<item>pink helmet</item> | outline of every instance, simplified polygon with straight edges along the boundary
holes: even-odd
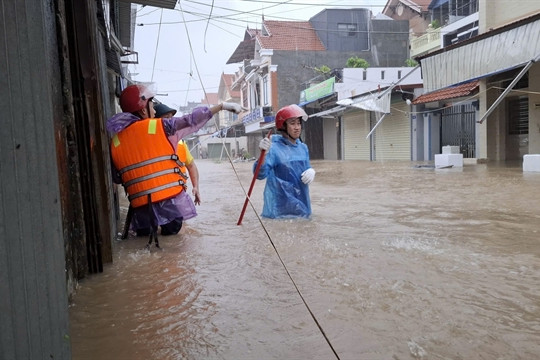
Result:
[[[145,85],[138,84],[136,85],[131,85],[125,88],[122,92],[120,96],[120,104],[122,111],[132,113],[140,110],[146,107],[149,100],[156,95],[150,87]]]
[[[284,126],[286,120],[293,118],[300,118],[305,121],[308,119],[308,116],[304,110],[296,104],[292,104],[282,108],[276,113],[275,120],[276,129],[282,129]]]

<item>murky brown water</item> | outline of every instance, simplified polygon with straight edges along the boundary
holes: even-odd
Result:
[[[540,348],[540,174],[523,174],[519,163],[514,166],[477,165],[441,170],[415,168],[410,162],[382,163],[356,162],[312,162],[318,174],[311,188],[313,219],[309,221],[263,221],[264,228],[249,205],[241,226],[236,225],[245,197],[230,163],[199,160],[203,204],[198,208],[200,216],[187,222],[178,236],[159,238],[164,250],[143,251],[147,238],[132,238],[115,244],[114,263],[81,283],[70,310],[73,359],[336,359],[297,291],[296,285],[341,359],[489,359],[510,360],[539,358]],[[234,164],[246,192],[250,184],[252,163]],[[258,213],[262,210],[263,181],[258,181],[251,196]],[[269,239],[273,242],[294,282],[290,279]]]

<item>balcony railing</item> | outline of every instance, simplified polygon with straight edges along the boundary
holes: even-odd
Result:
[[[418,37],[412,36],[410,42],[411,46],[410,53],[410,57],[412,58],[416,56],[425,54],[431,51],[439,49],[441,46],[441,28],[433,29],[428,27],[427,33],[423,35]]]

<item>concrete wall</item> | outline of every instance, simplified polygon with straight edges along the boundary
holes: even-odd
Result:
[[[409,58],[409,25],[408,21],[387,20],[372,20],[371,43],[374,61],[371,65],[381,67],[395,67],[406,66],[405,60]]]
[[[529,154],[540,154],[540,81],[529,81]],[[540,64],[537,63],[530,68],[529,73],[529,79],[540,79]]]
[[[427,160],[424,155],[425,155],[425,143],[429,138],[424,137],[424,120],[422,114],[414,114],[414,112],[411,116],[411,153],[412,161],[422,161]],[[412,112],[416,111],[414,108]]]
[[[501,118],[502,106],[497,111],[493,111],[484,121],[482,124],[485,128],[485,143],[487,148],[484,152],[487,156],[487,160],[492,160],[496,161],[505,160],[505,151],[506,153],[505,144],[505,126],[504,117]],[[480,95],[480,114],[485,113],[490,106],[495,102],[500,94],[498,90],[492,88]],[[487,83],[485,89],[493,84]],[[486,82],[483,79],[481,83]]]
[[[368,32],[370,24],[371,10],[359,8],[357,9],[327,9],[312,17],[309,21],[315,29],[320,39],[323,43],[328,51],[358,51],[370,49],[369,34]],[[354,24],[356,27],[356,31],[347,34],[343,31],[338,29],[338,24]]]
[[[527,1],[489,0],[479,0],[479,32],[482,33],[487,31],[491,28],[496,28],[515,21],[537,13],[540,11],[540,1]]]

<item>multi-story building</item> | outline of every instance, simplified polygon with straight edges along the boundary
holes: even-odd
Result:
[[[434,1],[433,5],[449,4],[449,20],[454,9],[477,9],[476,13],[459,20],[477,17],[476,21],[465,36],[463,32],[457,34],[457,42],[450,39],[444,43],[442,48],[417,57],[422,67],[425,94],[414,100],[417,111],[424,115],[420,124],[425,128],[439,128],[442,135],[440,145],[459,145],[463,154],[479,160],[521,160],[525,154],[540,153],[540,134],[537,129],[540,125],[540,64],[540,2],[517,2],[480,0],[471,2]]]
[[[262,28],[256,30],[248,29],[244,38],[227,63],[240,63],[233,87],[241,92],[241,102],[250,110],[242,117],[248,137],[248,148],[251,154],[258,153],[257,146],[262,130],[273,126],[273,114],[283,106],[300,102],[300,93],[315,84],[310,80],[323,73],[323,69],[334,69],[343,68],[351,57],[361,58],[374,66],[403,66],[408,56],[408,23],[404,21],[394,21],[387,17],[382,19],[374,18],[368,9],[327,9],[312,17],[309,21],[272,21],[263,19]],[[324,158],[325,151],[320,140],[325,126],[322,118],[313,118],[306,123],[304,139],[310,148],[312,158]],[[318,112],[332,106],[321,99],[314,99],[309,103],[303,105],[311,112]],[[318,82],[326,80],[323,76]]]
[[[241,150],[246,148],[246,138],[243,125],[238,115],[227,111],[223,111],[216,114],[217,120],[217,127],[214,132],[209,135],[202,135],[199,139],[198,143],[201,148],[201,154],[207,154],[208,158],[219,159],[225,159],[228,155],[235,158],[241,155]],[[222,73],[217,95],[217,103],[229,102],[240,103],[240,92],[232,88],[234,78],[234,74],[228,74]]]
[[[475,158],[476,154],[475,127],[474,125],[478,101],[473,97],[478,91],[478,83],[463,85],[459,88],[435,94],[425,87],[422,92],[417,90],[417,95],[424,93],[429,95],[419,97],[412,102],[411,123],[411,160],[433,160],[435,154],[440,153],[443,145],[458,145],[465,158]],[[395,19],[408,19],[410,31],[410,58],[416,58],[467,39],[478,34],[478,0],[389,0],[383,12]]]
[[[410,36],[410,56],[413,57],[424,55],[430,52],[456,43],[470,38],[478,34],[478,0],[390,0],[385,7],[384,13],[395,19],[402,19],[406,18],[409,20]]]

